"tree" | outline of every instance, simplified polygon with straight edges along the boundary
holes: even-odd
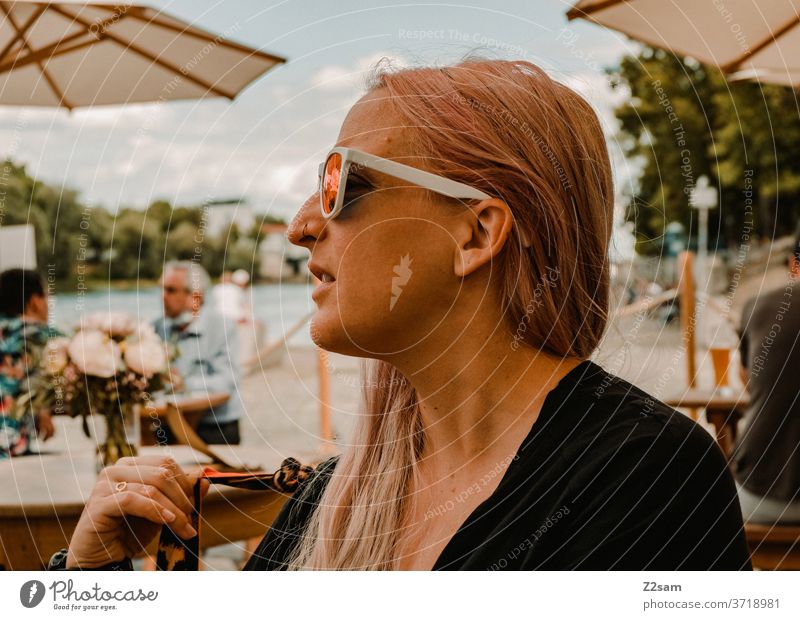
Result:
[[[646,48],[637,56],[624,58],[614,75],[613,86],[629,93],[628,101],[614,111],[620,123],[619,141],[626,156],[641,164],[641,170],[628,204],[627,216],[635,225],[640,250],[651,253],[660,251],[663,234],[667,224],[674,221],[682,223],[691,234],[695,233],[694,213],[688,203],[691,190],[699,177],[705,174],[720,191],[721,209],[712,210],[710,216],[710,245],[736,245],[746,241],[750,228],[770,237],[794,231],[800,187],[800,116],[794,91],[789,88],[748,83],[728,83],[717,69],[686,59],[680,59],[665,51]],[[747,208],[751,197],[754,209]]]
[[[160,275],[165,259],[199,260],[214,277],[226,269],[258,270],[257,240],[234,224],[216,239],[209,239],[202,227],[202,209],[194,207],[172,207],[167,201],[155,201],[145,209],[121,208],[115,216],[102,208],[91,208],[81,203],[77,192],[66,187],[50,185],[36,180],[27,174],[24,166],[6,160],[0,178],[0,225],[30,224],[35,228],[37,261],[40,269],[60,280],[89,279],[100,274],[109,279],[154,279]]]
[[[158,200],[150,204],[146,211],[147,219],[152,221],[160,226],[162,232],[166,232],[170,228],[172,215],[172,206],[168,201]]]
[[[184,220],[170,230],[167,240],[166,247],[166,255],[169,260],[191,260],[195,254],[198,243],[198,228],[190,221]]]
[[[171,227],[177,227],[181,222],[187,221],[194,225],[197,229],[201,226],[202,218],[202,210],[195,207],[177,207],[173,209],[172,214]]]
[[[139,279],[154,279],[160,275],[164,253],[164,237],[158,224],[152,220],[148,220],[144,211],[126,208],[117,213],[114,223],[114,231],[111,245],[112,255],[110,269],[111,278]]]
[[[720,157],[716,171],[725,189],[739,191],[738,203],[742,205],[741,191],[745,181],[752,186],[755,223],[760,234],[766,238],[793,232],[798,215],[798,200],[800,193],[800,118],[795,91],[780,86],[752,83],[736,83],[731,85],[730,93],[716,93],[714,102],[720,117],[719,128],[715,135],[715,147]],[[736,228],[741,228],[744,222],[739,218]]]
[[[232,270],[243,269],[249,272],[258,273],[260,266],[260,257],[257,251],[257,242],[248,238],[241,238],[236,244],[228,246],[224,261],[224,270]]]
[[[82,221],[91,222],[92,211],[79,203],[77,192],[68,188],[48,185],[37,181],[26,173],[25,167],[6,160],[3,166],[3,173],[0,182],[0,225],[29,224],[34,227],[36,239],[36,252],[39,269],[58,279],[73,277],[76,265],[92,258],[86,255],[85,246],[88,242],[87,236],[87,225]]]

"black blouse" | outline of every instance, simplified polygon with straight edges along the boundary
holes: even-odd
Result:
[[[456,532],[434,565],[434,570],[581,569],[606,570],[751,570],[737,493],[723,455],[708,432],[681,413],[676,412],[629,383],[610,374],[591,361],[585,361],[569,372],[547,396],[540,413],[493,494],[477,507]],[[286,504],[244,570],[282,570],[339,459],[335,457],[324,462]]]

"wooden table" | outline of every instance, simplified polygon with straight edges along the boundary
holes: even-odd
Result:
[[[800,525],[778,525],[774,526],[751,523],[745,523],[745,531],[754,568],[764,570],[800,570]]]
[[[48,454],[19,457],[0,461],[0,561],[9,570],[40,570],[56,550],[67,546],[88,497],[97,479],[94,454],[87,450],[77,454]],[[251,491],[213,485],[203,502],[200,543],[202,549],[264,535],[286,499],[285,495],[270,491]],[[251,467],[260,467],[267,471],[275,471],[286,456],[293,456],[304,463],[314,464],[315,457],[301,454],[283,455],[268,447],[212,446],[228,460]],[[140,454],[169,454],[187,471],[207,465],[211,460],[186,446],[142,447]],[[158,540],[154,540],[148,551],[154,552]]]
[[[671,407],[691,409],[704,409],[707,421],[715,427],[717,441],[726,456],[730,456],[736,441],[738,429],[738,424],[744,415],[750,402],[750,397],[745,389],[733,389],[730,393],[693,388],[685,390],[681,393],[668,398],[664,402]]]

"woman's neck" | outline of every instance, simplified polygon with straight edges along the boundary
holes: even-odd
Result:
[[[582,361],[576,358],[561,359],[515,341],[512,336],[499,328],[490,333],[480,334],[472,328],[450,342],[443,355],[418,357],[416,366],[407,359],[400,369],[411,382],[418,394],[425,436],[425,457],[432,457],[434,461],[465,462],[487,452],[496,457],[498,450],[508,449],[515,452],[536,419],[547,395],[569,371]]]

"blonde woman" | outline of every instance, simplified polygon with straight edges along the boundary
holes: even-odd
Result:
[[[613,192],[607,147],[596,115],[581,97],[528,62],[470,61],[451,67],[378,72],[368,92],[348,113],[337,143],[320,167],[320,185],[292,221],[289,240],[311,250],[310,269],[322,282],[312,294],[318,308],[311,327],[314,341],[327,350],[364,358],[364,400],[355,435],[340,456],[325,461],[288,502],[247,565],[247,569],[750,569],[735,487],[723,457],[708,432],[589,360],[606,328],[608,307],[608,246],[611,229]],[[190,481],[175,463],[137,457],[107,469],[89,503],[69,547],[66,566],[91,568],[125,558],[171,516],[174,530],[187,536]],[[121,480],[137,483],[130,497],[115,497],[114,484]],[[163,464],[175,474],[163,476]]]

